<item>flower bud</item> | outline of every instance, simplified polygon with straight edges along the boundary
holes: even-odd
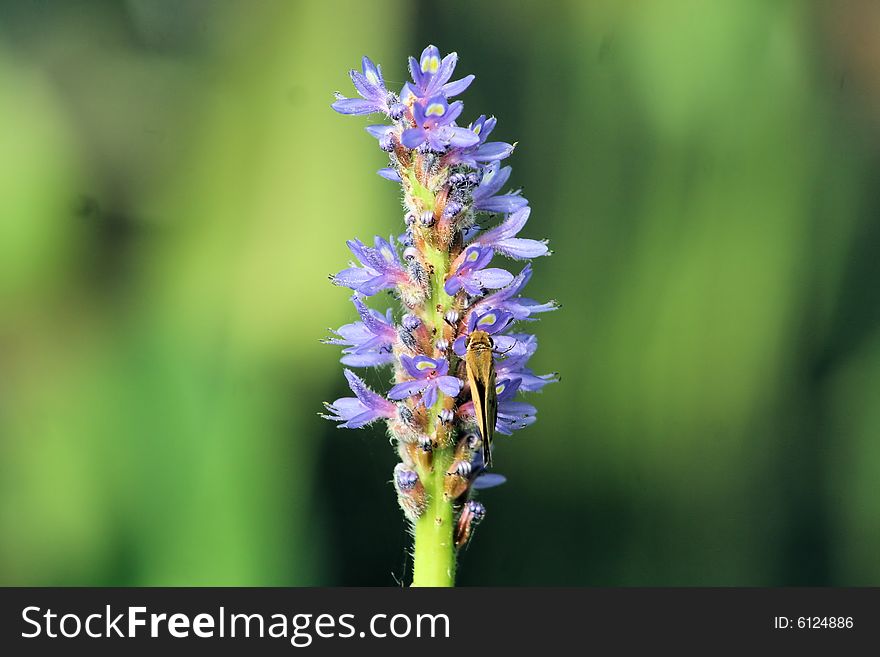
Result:
[[[404,115],[406,111],[406,106],[399,102],[395,102],[389,106],[389,116],[392,120],[396,121],[401,119]]]
[[[409,331],[413,331],[417,329],[421,326],[421,320],[416,316],[408,313],[404,314],[401,320],[402,326]]]
[[[462,204],[456,201],[448,201],[443,214],[444,218],[450,219],[454,217],[461,212],[463,208]]]
[[[396,486],[399,491],[411,491],[419,481],[418,474],[414,471],[400,467],[395,469],[395,482]],[[399,466],[403,464],[398,464]]]

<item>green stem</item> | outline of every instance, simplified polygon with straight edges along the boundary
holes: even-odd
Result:
[[[425,510],[415,523],[414,574],[412,586],[454,587],[456,561],[456,553],[453,535],[453,510],[451,501],[446,499],[444,492],[444,476],[453,459],[453,447],[435,450],[433,454],[433,468],[422,479],[429,500]]]
[[[453,507],[444,490],[445,476],[454,459],[454,445],[437,445],[432,454],[430,467],[419,468],[419,477],[425,489],[427,500],[426,509],[414,524],[414,567],[413,586],[448,587],[454,586],[456,563],[456,549],[454,544]],[[426,255],[433,268],[431,298],[427,316],[423,318],[437,333],[441,332],[446,311],[451,307],[452,299],[444,290],[444,283],[449,269],[449,254],[439,249],[429,248]],[[430,432],[436,436],[439,428],[437,419],[442,406],[442,397],[431,411]]]

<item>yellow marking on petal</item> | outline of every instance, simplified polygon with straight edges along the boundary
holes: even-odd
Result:
[[[506,382],[500,384],[496,386],[496,395],[498,395],[502,394],[507,385]]]
[[[482,128],[482,124],[476,124],[472,129],[473,132],[478,136],[481,132]]]
[[[494,324],[498,318],[493,314],[495,313],[490,313],[481,318],[478,322],[478,326],[482,326]]]
[[[428,370],[432,370],[436,368],[433,362],[427,361],[420,361],[416,366],[417,369],[421,371]]]
[[[470,262],[476,261],[479,257],[480,254],[478,249],[472,249],[468,254],[465,259]]]
[[[443,104],[437,103],[431,103],[427,108],[425,112],[425,116],[443,116],[445,113],[445,108]]]
[[[423,59],[421,63],[422,72],[431,74],[436,73],[439,67],[440,63],[440,58],[436,56],[428,56]]]
[[[372,69],[368,69],[365,75],[366,79],[373,85],[379,85],[379,80],[377,75]]]

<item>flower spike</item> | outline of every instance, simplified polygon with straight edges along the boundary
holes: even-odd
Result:
[[[391,239],[376,237],[371,245],[352,238],[347,244],[354,258],[347,268],[330,277],[333,283],[353,291],[351,299],[360,318],[335,330],[324,342],[342,348],[341,361],[345,366],[381,368],[393,381],[384,395],[372,390],[348,368],[343,372],[354,395],[327,404],[325,417],[343,428],[359,428],[383,419],[399,456],[391,481],[415,537],[413,585],[452,585],[457,552],[468,544],[487,511],[476,495],[506,482],[504,476],[490,471],[493,435],[506,436],[534,424],[538,410],[520,398],[559,380],[556,374],[535,374],[528,364],[537,349],[537,337],[524,331],[540,314],[558,308],[555,302],[540,303],[522,294],[533,273],[530,260],[550,254],[546,241],[521,236],[532,210],[521,190],[507,188],[513,169],[500,163],[514,152],[516,143],[488,140],[497,128],[497,119],[484,115],[460,125],[465,103],[453,99],[468,89],[474,75],[452,80],[459,57],[429,44],[418,57],[409,57],[410,80],[398,94],[388,90],[380,67],[367,57],[349,74],[358,96],[350,98],[338,94],[332,108],[345,115],[383,114],[387,122],[365,127],[389,161],[377,173],[401,186],[404,201],[403,224]],[[402,303],[400,311],[372,309],[367,299],[386,290]],[[526,262],[517,274],[491,265],[498,255]]]

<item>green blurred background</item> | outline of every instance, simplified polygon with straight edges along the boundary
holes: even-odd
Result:
[[[390,482],[395,457],[381,428],[347,433],[316,417],[322,402],[346,394],[337,350],[317,341],[353,316],[347,293],[326,281],[349,260],[343,240],[400,230],[399,193],[373,173],[386,161],[362,128],[368,119],[338,117],[329,108],[333,90],[350,91],[346,71],[369,53],[396,85],[405,78],[405,58],[431,42],[460,54],[460,71],[478,76],[465,98],[467,121],[484,112],[499,117],[498,138],[521,143],[510,162],[534,209],[526,236],[551,238],[556,254],[537,262],[530,297],[559,299],[564,308],[538,324],[537,371],[561,370],[563,381],[535,399],[540,421],[499,446],[497,461],[510,483],[481,495],[489,514],[460,563],[461,584],[537,585],[880,585],[880,185],[880,5],[870,0],[831,2],[740,0],[509,2],[303,2],[155,0],[49,2],[0,2],[0,583],[11,585],[389,585],[409,578],[408,540]]]

